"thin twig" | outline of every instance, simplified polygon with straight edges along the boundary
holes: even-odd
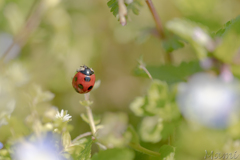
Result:
[[[3,61],[10,52],[15,45],[17,44],[20,46],[24,46],[30,36],[32,32],[34,32],[40,23],[42,15],[45,10],[44,2],[42,1],[38,2],[37,4],[35,3],[33,3],[33,7],[31,8],[34,8],[36,4],[36,6],[36,8],[31,10],[30,11],[29,16],[24,25],[20,30],[15,37],[13,41],[6,51],[3,54],[1,58],[1,61]]]
[[[152,80],[153,79],[150,73],[142,62],[138,62],[140,63],[139,68],[144,70],[147,74],[150,79]]]
[[[159,34],[161,38],[165,38],[165,36],[163,30],[162,24],[159,16],[158,15],[156,10],[152,2],[152,0],[145,0],[151,12],[153,17],[156,24],[156,27]]]
[[[78,140],[85,137],[92,135],[92,133],[91,132],[88,132],[84,133],[78,136],[73,140],[72,139],[72,143],[74,143]]]
[[[107,147],[102,144],[98,142],[95,143],[102,149],[105,150],[107,150]]]
[[[89,121],[89,123],[92,133],[92,134],[95,138],[96,128],[93,117],[91,109],[89,106],[86,106],[87,113]],[[85,96],[85,100],[88,101],[89,101],[89,93],[86,93]]]

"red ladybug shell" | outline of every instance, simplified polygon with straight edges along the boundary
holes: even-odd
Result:
[[[92,90],[93,87],[95,83],[95,76],[94,71],[90,68],[89,68],[86,66],[81,66],[77,71],[72,81],[72,85],[73,87],[76,91],[77,92],[82,94],[87,93]]]

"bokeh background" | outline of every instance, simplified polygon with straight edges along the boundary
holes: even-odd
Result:
[[[80,114],[85,112],[85,108],[79,104],[79,100],[83,100],[84,96],[76,93],[72,87],[71,82],[76,70],[79,66],[84,64],[94,69],[97,80],[101,80],[101,86],[95,90],[91,91],[90,99],[94,102],[92,106],[93,113],[97,115],[101,115],[106,112],[127,112],[130,123],[137,126],[140,118],[135,116],[130,110],[129,106],[136,96],[141,96],[145,94],[149,86],[150,80],[146,78],[138,77],[134,76],[133,72],[138,64],[138,59],[143,55],[144,63],[152,65],[160,65],[166,63],[164,59],[166,53],[163,48],[160,39],[148,31],[154,29],[155,25],[153,18],[144,0],[140,9],[139,15],[135,15],[130,12],[128,16],[128,21],[126,26],[121,26],[117,18],[113,16],[107,5],[108,0],[47,0],[43,1],[23,0],[0,0],[0,58],[2,57],[13,40],[17,41],[8,54],[1,63],[0,75],[7,75],[12,79],[5,83],[2,82],[2,86],[8,87],[7,92],[16,99],[16,105],[11,117],[17,121],[14,125],[19,125],[18,130],[27,135],[30,131],[23,127],[25,117],[30,113],[29,105],[25,98],[25,92],[30,90],[32,85],[39,85],[43,91],[49,91],[55,95],[54,99],[50,102],[41,106],[40,111],[44,111],[44,107],[55,106],[60,109],[66,109],[72,117],[70,124],[75,128],[70,132],[73,137],[90,130],[89,126],[81,119]],[[240,1],[236,0],[227,1],[225,0],[205,0],[201,1],[187,0],[154,0],[153,2],[164,26],[166,22],[177,17],[185,17],[208,26],[210,32],[214,32],[223,26],[223,24],[240,14]],[[173,58],[172,64],[177,65],[183,62],[188,62],[197,59],[193,49],[188,43],[185,47],[177,50],[172,53]],[[9,126],[2,126],[0,129],[0,142],[4,142],[10,134],[11,130]],[[26,23],[32,15],[33,17],[28,24]],[[42,3],[39,8],[38,3]]]

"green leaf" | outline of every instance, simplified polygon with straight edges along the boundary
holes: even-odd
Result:
[[[160,149],[159,152],[161,155],[160,154],[160,159],[158,160],[174,160],[175,149],[171,146],[167,145],[163,145]]]
[[[215,56],[219,59],[223,61],[223,62],[230,63],[235,59],[234,57],[237,53],[239,51],[240,43],[239,38],[240,40],[240,16],[235,19],[227,23],[223,29],[218,31],[216,34],[222,36],[222,40],[221,43],[216,49],[214,53]]]
[[[84,100],[85,101],[79,101],[79,103],[83,106],[89,106],[93,104],[93,101],[89,101],[88,99],[88,101]]]
[[[128,11],[132,11],[135,15],[139,15],[139,9],[138,8],[139,6],[143,6],[143,4],[142,0],[133,0],[133,2],[129,4],[126,4],[127,8]]]
[[[109,8],[111,8],[115,5],[117,5],[114,3],[118,3],[118,0],[110,0],[107,4]]]
[[[187,0],[179,0],[175,1],[172,1],[181,13],[182,13],[183,17],[185,17],[194,21],[198,22],[207,26],[212,30],[216,30],[217,28],[217,27],[221,26],[222,20],[218,14],[219,8],[216,8],[216,6],[220,4],[218,0],[203,0],[199,1]],[[224,5],[226,4],[221,4]]]
[[[132,103],[130,104],[130,108],[134,113],[134,114],[138,116],[142,116],[146,113],[144,113],[144,109],[143,108],[145,107],[143,107],[145,103],[145,97],[136,97]]]
[[[177,106],[175,102],[172,102],[172,93],[170,92],[166,83],[158,80],[153,80],[149,88],[146,96],[142,97],[137,97],[130,105],[130,109],[138,116],[153,116],[157,115],[163,119],[168,121],[171,120],[178,118],[180,115],[180,113]]]
[[[180,41],[180,40],[179,38],[175,36],[170,36],[172,37],[169,37],[165,39],[162,41],[162,45],[166,52],[168,53],[178,49],[184,47],[184,43]]]
[[[215,33],[214,36],[220,37],[224,36],[225,33],[231,28],[233,24],[239,21],[240,21],[240,16],[238,16],[238,17],[229,21],[224,24],[224,26]]]
[[[118,113],[105,113],[102,119],[101,124],[102,128],[99,128],[96,134],[96,138],[98,139],[98,143],[99,142],[107,147],[116,147],[121,148],[127,146],[127,145],[131,139],[131,134],[128,132],[126,132],[128,125],[128,116],[124,113],[120,112]]]
[[[224,24],[223,28],[219,29],[215,34],[215,36],[219,37],[223,36],[225,32],[229,29],[232,23],[232,21],[229,21],[225,24]]]
[[[72,144],[67,150],[67,152],[71,153],[71,154],[73,158],[73,159],[82,160],[90,160],[91,155],[92,139],[90,138],[84,138],[80,139]]]
[[[149,71],[153,78],[154,79],[158,79],[162,81],[166,81],[169,84],[171,84],[184,81],[185,80],[194,73],[202,71],[198,61],[193,61],[191,62],[184,62],[182,63],[178,66],[176,66],[169,64],[158,66],[148,66],[146,67],[148,71]],[[135,71],[135,75],[141,76],[148,77],[146,73],[142,70],[138,68]]]
[[[162,138],[161,136],[161,132],[163,128],[162,119],[156,116],[154,117],[144,117],[144,118],[141,123],[140,130],[139,130],[141,138],[144,142],[150,142],[155,143],[159,142]]]
[[[115,149],[110,149],[102,151],[101,151],[98,153],[94,154],[94,157],[93,155],[92,160],[133,160],[134,158],[134,152],[132,150],[125,148],[122,149],[118,148],[113,148]]]
[[[139,14],[139,10],[138,8],[139,6],[143,6],[142,0],[132,0],[134,1],[128,4],[126,2],[125,4],[127,8],[128,12],[131,11],[135,14],[137,15]],[[113,14],[116,17],[119,11],[118,0],[110,0],[107,4],[110,9],[111,7],[111,10],[110,10]]]
[[[153,80],[149,88],[147,96],[141,97],[137,97],[130,105],[130,109],[138,116],[153,116],[159,113],[165,106],[168,102],[168,87],[166,83],[158,80]]]
[[[91,156],[91,151],[92,143],[92,139],[89,138],[87,142],[85,143],[85,147],[81,152],[78,158],[78,160],[90,160]]]
[[[185,40],[191,44],[191,45],[195,50],[199,59],[202,59],[207,57],[207,55],[208,51],[212,51],[214,47],[214,43],[210,36],[209,37],[208,31],[205,27],[201,25],[191,21],[189,20],[176,18],[172,20],[168,22],[167,21],[166,27],[167,29],[175,34],[181,38]]]
[[[62,144],[65,149],[69,147],[71,143],[71,137],[69,132],[64,132],[62,135]]]
[[[171,121],[171,123],[167,122],[163,122],[163,126],[164,126],[162,131],[161,134],[163,140],[169,139],[167,138],[174,132],[175,126]]]

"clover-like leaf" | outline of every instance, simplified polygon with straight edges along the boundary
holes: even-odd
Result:
[[[161,136],[161,132],[163,128],[162,119],[156,116],[154,117],[144,117],[144,119],[142,121],[139,132],[140,132],[141,139],[146,142],[150,142],[155,143],[159,142],[162,138]]]

